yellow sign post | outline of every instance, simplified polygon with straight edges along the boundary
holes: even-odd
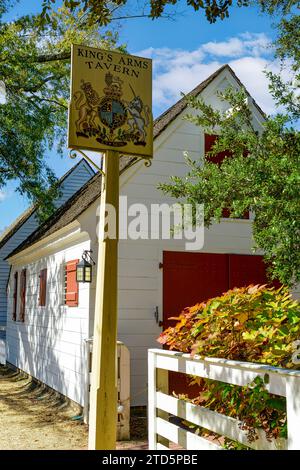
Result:
[[[153,155],[152,86],[152,62],[148,59],[73,44],[72,49],[71,95],[69,111],[69,123],[68,144],[70,149],[84,149],[105,153],[104,158],[100,210],[99,248],[98,255],[96,296],[94,324],[93,352],[89,423],[89,449],[110,450],[115,448],[116,440],[117,408],[116,359],[117,323],[117,304],[119,195],[119,157],[124,154],[150,159]],[[115,238],[110,238],[109,227],[106,227],[106,208],[109,203],[115,208],[117,230],[112,232],[117,234]]]

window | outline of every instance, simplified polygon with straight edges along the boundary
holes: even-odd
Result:
[[[18,284],[18,272],[16,271],[14,275],[14,279],[13,296],[13,303],[12,320],[15,321],[16,321],[17,313],[17,302]]]
[[[213,135],[205,134],[205,157],[207,161],[220,165],[226,157],[231,157],[232,155],[231,151],[230,150],[219,152],[218,154],[214,155],[207,155],[207,154],[212,148],[216,141],[218,137],[217,135]],[[228,208],[224,208],[222,212],[222,217],[225,218],[230,218],[230,211]],[[249,211],[246,211],[241,218],[244,219],[249,219]]]
[[[24,269],[21,271],[20,282],[20,304],[19,317],[19,321],[23,322],[25,321],[25,317],[26,297],[26,269]]]
[[[216,135],[205,134],[205,149],[206,160],[212,163],[221,164],[226,157],[228,157],[232,156],[231,152],[229,151],[223,151],[218,153],[214,155],[206,155],[209,151],[211,151],[213,146],[216,142],[218,136]]]
[[[78,284],[76,280],[76,269],[79,259],[76,260],[68,261],[65,266],[65,305],[70,307],[74,307],[78,306]]]
[[[39,277],[40,281],[39,286],[39,306],[46,306],[46,299],[47,279],[47,268],[46,268],[42,270],[41,269]]]

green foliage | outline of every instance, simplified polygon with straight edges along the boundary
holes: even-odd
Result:
[[[196,12],[203,10],[206,17],[210,23],[214,23],[219,19],[223,20],[229,17],[231,8],[235,6],[242,7],[247,7],[253,3],[258,5],[262,12],[266,12],[270,14],[277,13],[287,14],[293,6],[297,4],[298,0],[258,0],[254,2],[250,0],[186,0],[187,6],[192,8]],[[112,0],[108,1],[90,0],[64,0],[64,4],[70,11],[74,11],[78,7],[82,8],[87,14],[88,20],[90,24],[97,22],[101,25],[106,25],[115,18],[114,13],[124,6],[132,5],[126,0]],[[154,19],[162,17],[169,10],[179,4],[179,0],[148,0],[142,9],[138,3],[133,13],[126,14],[125,17],[129,17],[138,16],[147,16]],[[42,14],[44,20],[49,21],[49,13],[57,0],[44,0]]]
[[[246,386],[240,387],[231,384],[204,379],[198,383],[201,387],[201,394],[196,398],[192,400],[193,404],[199,405],[239,420],[241,429],[247,432],[248,441],[252,442],[259,438],[258,430],[263,430],[268,440],[287,437],[286,402],[285,398],[269,394],[265,387],[266,383],[259,375],[254,381]],[[226,447],[236,449],[240,447],[229,439],[225,439]]]
[[[270,90],[278,105],[282,106],[288,111],[289,115],[292,120],[299,120],[300,116],[300,97],[299,93],[300,87],[300,15],[293,15],[287,18],[283,18],[278,25],[278,36],[275,43],[276,49],[276,55],[281,61],[283,69],[286,65],[292,72],[291,78],[288,80],[283,80],[282,76],[268,71],[267,75],[270,81]]]
[[[0,18],[1,20],[1,16],[8,11],[10,7],[14,5],[18,0],[0,0]]]
[[[74,15],[63,9],[51,13],[52,24],[42,29],[38,27],[39,17],[26,16],[12,22],[0,23],[0,80],[5,87],[6,101],[0,105],[0,189],[7,181],[17,179],[19,183],[18,191],[39,204],[44,217],[53,210],[52,201],[56,194],[55,178],[53,172],[47,167],[44,156],[46,150],[56,145],[60,153],[65,147],[67,120],[67,107],[69,95],[70,55],[70,47],[72,42],[109,49],[116,47],[117,36],[108,31],[105,35],[100,35],[96,26],[87,26],[84,22],[84,12],[78,12]]]
[[[292,284],[300,280],[300,202],[299,198],[300,186],[300,132],[289,125],[289,116],[279,115],[273,118],[267,118],[259,133],[253,123],[252,112],[247,103],[247,94],[243,91],[237,92],[229,89],[219,95],[220,99],[226,103],[225,107],[231,108],[231,114],[214,110],[210,105],[205,104],[203,100],[193,97],[187,98],[190,106],[196,110],[195,116],[187,116],[187,119],[199,126],[208,134],[219,134],[219,138],[211,151],[211,155],[230,149],[233,158],[227,158],[219,165],[209,162],[186,160],[190,170],[185,178],[171,177],[171,183],[158,185],[160,189],[176,198],[181,198],[192,204],[204,204],[204,217],[206,227],[221,219],[223,208],[230,209],[232,217],[241,217],[245,211],[250,209],[255,215],[253,223],[253,236],[256,246],[264,251],[264,255],[270,266],[269,270],[273,278],[279,278],[284,284]]]
[[[293,63],[293,67],[299,68],[300,62],[300,20],[299,15],[293,15],[289,17],[282,19],[278,26],[278,36],[276,42],[276,54],[279,58],[284,60],[291,59]]]
[[[292,361],[293,347],[292,343],[300,337],[300,304],[291,298],[287,288],[274,289],[256,285],[230,290],[223,295],[185,309],[179,316],[177,324],[165,330],[158,339],[160,343],[178,351],[195,354],[205,357],[217,357],[240,361],[246,361],[290,368],[296,368]],[[264,429],[268,438],[286,437],[286,418],[285,399],[268,393],[264,387],[268,381],[268,376],[263,380],[258,377],[250,385],[243,387],[205,379],[194,378],[191,382],[200,385],[200,395],[192,400],[194,404],[201,405],[238,419],[242,422],[242,429],[246,430],[250,441],[258,437],[257,428]],[[180,398],[188,399],[181,395]]]
[[[103,1],[93,0],[84,0],[80,1],[70,0],[64,0],[63,3],[65,7],[71,12],[75,11],[80,7],[85,14],[86,20],[89,25],[97,23],[102,26],[105,26],[109,24],[112,18],[112,11],[126,3],[126,0],[112,0],[107,2]],[[57,2],[54,0],[44,0],[42,6],[42,11],[41,15],[42,21],[45,25],[45,22],[51,22],[51,18],[50,15],[52,10],[53,4]]]
[[[187,157],[187,162],[190,170],[186,178],[171,178],[170,184],[158,185],[165,193],[193,204],[204,204],[206,226],[219,221],[224,208],[229,209],[232,217],[240,217],[249,209],[256,215],[253,224],[253,235],[256,247],[263,250],[272,277],[280,279],[283,283],[291,285],[300,281],[300,203],[299,199],[300,187],[300,138],[299,129],[293,124],[300,119],[300,20],[294,8],[299,2],[286,0],[282,1],[272,0],[257,2],[264,12],[279,15],[278,37],[275,43],[276,55],[281,61],[283,70],[287,67],[292,69],[291,79],[285,82],[280,74],[267,73],[270,83],[270,91],[277,104],[284,107],[286,114],[279,114],[274,117],[267,117],[262,129],[255,127],[250,108],[247,104],[247,94],[243,91],[237,93],[230,89],[219,95],[227,107],[232,109],[231,116],[217,111],[205,104],[203,100],[192,97],[187,98],[189,105],[196,111],[196,115],[186,117],[209,134],[219,134],[219,139],[211,154],[230,149],[233,157],[225,159],[221,165],[200,161],[193,161]],[[233,2],[228,2],[227,9],[231,6]]]

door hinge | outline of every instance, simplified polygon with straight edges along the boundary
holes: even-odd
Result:
[[[159,327],[163,327],[163,321],[159,320],[159,309],[157,305],[154,312],[154,314],[155,320]]]
[[[158,325],[159,322],[159,313],[158,306],[156,306],[154,313],[155,320]]]

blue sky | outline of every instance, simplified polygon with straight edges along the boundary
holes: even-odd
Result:
[[[262,15],[253,7],[232,10],[229,18],[212,25],[207,22],[202,12],[195,13],[181,1],[177,10],[177,14],[172,20],[164,19],[155,20],[145,19],[131,19],[120,22],[120,43],[126,43],[130,53],[152,58],[154,67],[153,82],[153,109],[155,117],[176,101],[182,92],[187,92],[225,63],[229,63],[252,95],[267,113],[274,112],[274,104],[268,94],[267,81],[263,73],[264,68],[279,71],[279,64],[274,60],[270,41],[275,37],[271,18],[267,15]],[[12,182],[0,190],[0,232],[28,207],[28,201],[15,192],[18,182]],[[58,177],[62,176],[75,162],[68,157],[67,151],[62,159],[53,151],[47,155],[47,162],[55,171]],[[38,11],[42,0],[20,0],[19,4],[11,11],[7,19],[11,20],[17,16]]]

